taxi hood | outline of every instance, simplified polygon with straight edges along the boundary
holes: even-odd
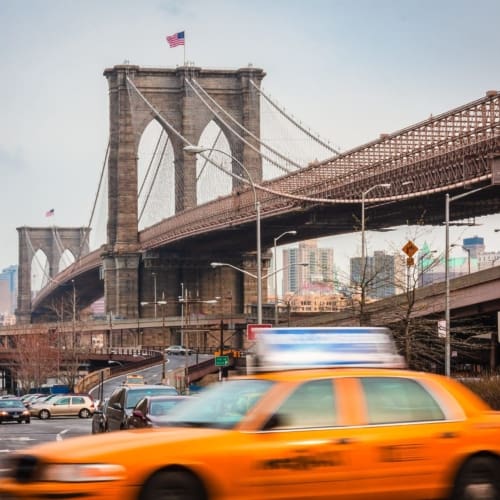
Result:
[[[124,456],[135,449],[141,449],[141,453],[147,452],[148,447],[154,448],[165,446],[167,450],[169,445],[181,442],[185,443],[208,439],[232,432],[224,429],[183,427],[162,427],[162,428],[126,430],[70,438],[62,441],[46,443],[23,449],[13,453],[13,455],[35,455],[53,462],[100,462],[111,456]]]

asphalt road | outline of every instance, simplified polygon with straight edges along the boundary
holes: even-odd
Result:
[[[4,458],[12,451],[21,450],[37,444],[53,441],[61,441],[73,437],[91,434],[91,419],[81,419],[77,417],[54,417],[47,420],[41,420],[32,416],[30,424],[4,423],[0,425],[0,475],[2,474]],[[161,364],[133,372],[143,375],[147,384],[160,384],[162,375],[162,366]],[[191,364],[196,363],[196,355],[191,355],[187,359],[183,356],[171,356],[166,358],[165,371],[167,378],[170,371],[182,366],[186,363]],[[114,389],[124,381],[126,375],[121,375],[105,381],[103,387],[104,397],[108,397]],[[98,386],[90,391],[95,400],[98,396]],[[200,361],[210,358],[210,355],[200,355]]]
[[[174,386],[174,378],[172,372],[178,368],[188,365],[195,364],[198,357],[198,363],[214,357],[207,354],[199,355],[194,354],[186,357],[178,355],[165,356],[165,378],[171,381],[170,384]],[[147,384],[160,384],[162,380],[163,367],[159,364],[154,366],[134,371],[133,373],[141,374]],[[126,375],[123,374],[104,381],[103,386],[103,399],[109,397],[115,388],[124,382]],[[100,398],[100,391],[98,386],[89,390],[92,397],[96,400]]]

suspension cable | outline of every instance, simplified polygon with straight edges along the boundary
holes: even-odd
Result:
[[[138,223],[139,223],[146,208],[148,202],[161,165],[168,143],[168,135],[163,148],[152,180],[150,184],[149,189],[138,219]]]
[[[82,255],[83,248],[88,241],[90,234],[90,230],[95,212],[98,199],[101,191],[104,175],[106,168],[108,160],[110,148],[110,137],[108,141],[104,160],[102,165],[99,179],[98,186],[94,200],[89,221],[86,229],[87,229],[85,236],[81,242],[76,260],[79,260]]]
[[[138,193],[138,198],[139,198],[141,194],[147,180],[149,176],[150,170],[152,166],[154,159],[156,156],[162,137],[164,133],[164,129],[162,128],[152,156],[142,183]],[[167,139],[168,141],[168,136]]]
[[[217,142],[222,134],[222,131],[219,127],[219,130],[217,136],[213,142],[211,150],[212,151],[215,147],[217,143]],[[208,162],[206,159],[196,179],[197,183],[198,182],[200,178],[208,163]]]
[[[283,116],[294,125],[311,138],[336,155],[342,154],[340,152],[327,143],[317,136],[311,133],[311,131],[306,129],[298,122],[290,116],[281,108],[276,104],[262,91],[260,87],[255,84],[251,78],[250,83],[265,100]]]
[[[283,160],[300,170],[303,166],[286,157],[270,146],[263,142],[256,136],[252,132],[247,129],[221,107],[203,88],[194,78],[193,81],[200,89],[203,93],[218,110],[226,115],[232,121],[246,133],[256,140],[259,144],[267,149]],[[264,155],[229,125],[219,116],[219,118],[223,124],[245,144],[264,158],[271,163],[285,172],[290,174],[291,170],[277,163],[265,155]],[[218,116],[214,109],[208,105],[206,101],[200,95],[188,80],[187,83],[206,107],[217,116]]]

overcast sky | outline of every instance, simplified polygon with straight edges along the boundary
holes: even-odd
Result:
[[[142,66],[174,67],[183,63],[183,47],[169,48],[164,36],[186,30],[186,58],[201,67],[237,69],[251,63],[267,72],[262,87],[303,122],[345,150],[377,138],[381,132],[392,132],[434,115],[482,97],[490,89],[500,90],[500,2],[496,0],[271,0],[21,0],[0,0],[0,44],[2,56],[0,87],[0,161],[1,177],[0,216],[0,269],[18,263],[16,226],[86,226],[89,220],[108,139],[108,95],[104,69],[126,61]],[[487,218],[481,227],[453,229],[452,240],[477,233],[485,237],[488,250],[500,249],[500,233],[493,233],[493,227],[500,228],[500,216]],[[378,248],[400,248],[411,233],[401,231],[368,236],[369,253]],[[353,254],[352,238],[340,237],[331,239],[338,260]],[[438,247],[444,240],[444,234],[431,230],[419,234],[417,245],[427,239]],[[47,220],[45,213],[53,207],[56,217]]]

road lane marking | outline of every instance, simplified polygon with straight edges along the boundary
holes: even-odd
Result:
[[[67,433],[69,430],[70,429],[65,429],[56,435],[56,441],[62,441],[63,439],[63,435]]]

